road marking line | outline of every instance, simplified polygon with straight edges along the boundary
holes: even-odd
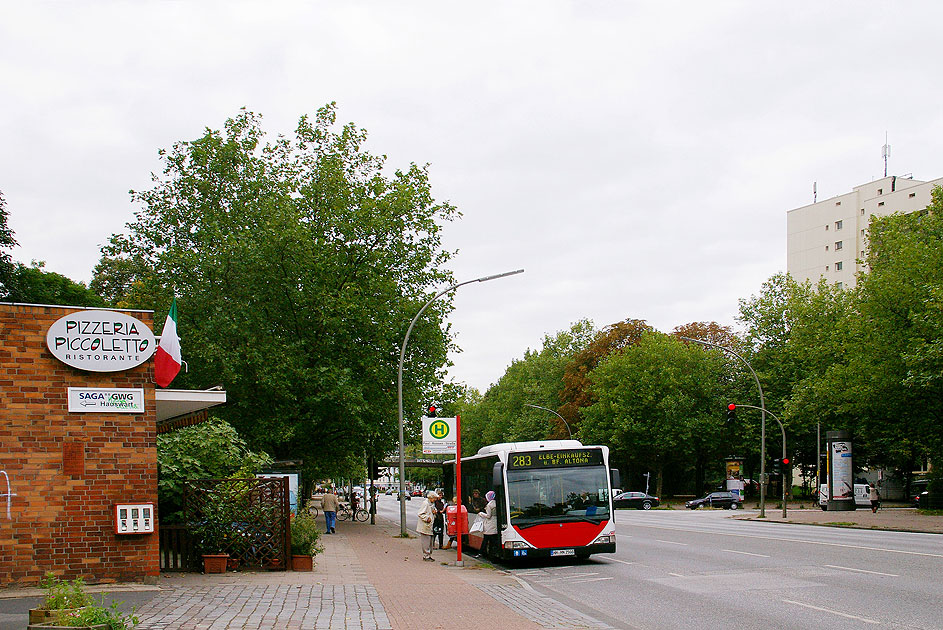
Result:
[[[786,599],[782,599],[781,601],[788,603],[815,610],[829,613],[846,618],[857,620],[872,624],[880,625],[882,623],[875,620],[857,616],[825,608]]]
[[[684,546],[688,546],[688,543],[684,543],[680,542],[666,540],[656,539],[659,542]]]
[[[739,554],[758,557],[767,558],[771,558],[771,556],[767,555],[760,554],[728,549],[722,549],[723,552]]]
[[[873,571],[853,568],[834,565],[827,565],[826,563],[825,567],[826,567],[856,572],[892,577],[901,577],[897,574],[892,574]]]
[[[628,565],[632,565],[636,564],[635,562],[631,562],[622,560],[615,558],[609,557],[607,557],[603,560],[607,561],[611,561],[620,563]]]
[[[920,552],[856,545],[790,538],[709,530],[636,523],[632,526],[677,531],[699,533],[714,535],[728,536],[785,542],[791,542],[808,545],[818,545],[883,552],[934,558],[943,558],[943,554]]]
[[[600,581],[607,580],[611,580],[615,578],[611,577],[599,577],[601,578],[596,578],[581,580],[573,580],[573,583],[582,583]]]
[[[675,577],[684,578],[685,576],[680,574],[668,572],[670,573],[667,574]]]
[[[545,578],[547,582],[551,581],[566,580],[573,580],[576,578],[587,577],[597,575],[599,575],[598,571],[593,573],[587,573],[571,575],[564,575],[564,576]]]

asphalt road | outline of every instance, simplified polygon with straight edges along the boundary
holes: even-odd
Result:
[[[854,628],[875,627],[943,630],[943,535],[817,527],[735,520],[729,511],[623,510],[617,511],[617,553],[593,556],[589,560],[501,566],[537,590],[618,628],[666,629],[691,628],[762,629]],[[398,504],[388,496],[379,503],[378,515],[398,522]],[[407,527],[413,530],[420,501],[415,498],[407,504]]]

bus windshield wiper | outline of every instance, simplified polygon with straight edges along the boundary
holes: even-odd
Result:
[[[598,524],[605,520],[608,520],[608,516],[598,516],[592,517],[588,516],[558,515],[556,516],[544,517],[536,519],[522,519],[514,520],[510,523],[516,527],[524,529],[543,524],[555,524],[563,522],[588,522],[594,524]]]

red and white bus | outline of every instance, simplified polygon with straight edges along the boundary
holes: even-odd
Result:
[[[616,548],[611,496],[611,488],[619,485],[618,471],[609,469],[609,451],[607,446],[585,446],[575,439],[495,444],[481,448],[475,456],[461,459],[461,500],[469,512],[468,520],[473,530],[477,512],[483,511],[485,494],[491,489],[495,492],[499,545],[488,551],[498,559],[533,558],[564,556],[586,557],[594,553],[614,553]],[[467,537],[468,548],[481,551],[484,542],[483,533],[471,531]],[[455,461],[446,466],[446,487],[456,492]]]

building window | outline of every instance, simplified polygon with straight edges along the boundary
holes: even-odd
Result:
[[[835,222],[835,229],[837,230],[841,230],[842,228],[843,222],[840,220]]]
[[[865,214],[865,210],[863,207],[860,211],[861,216],[864,216]]]
[[[865,258],[865,250],[861,250],[860,255],[860,257],[863,261]]]
[[[837,282],[836,285],[837,289],[841,290],[842,288],[843,290],[843,283],[841,282]]]
[[[829,251],[829,246],[827,245],[825,245],[825,251]]]
[[[910,199],[911,198],[915,197],[915,193],[913,192],[909,194]]]
[[[835,242],[834,247],[835,250],[837,251],[842,249],[843,242],[841,241],[837,241],[839,242]]]
[[[861,229],[861,236],[864,237],[865,235],[865,229]]]
[[[883,202],[879,202],[878,205],[878,207],[882,207],[886,204]]]
[[[883,189],[878,189],[877,192],[878,196],[879,195],[883,193]]]
[[[829,271],[830,268],[829,265],[826,265],[826,271]]]
[[[825,230],[828,231],[829,229],[829,225],[826,224],[825,226]]]
[[[841,204],[840,200],[839,202],[838,200],[835,205],[838,206],[842,205]]]
[[[843,263],[840,261],[835,263],[835,270],[837,271],[841,271]]]

